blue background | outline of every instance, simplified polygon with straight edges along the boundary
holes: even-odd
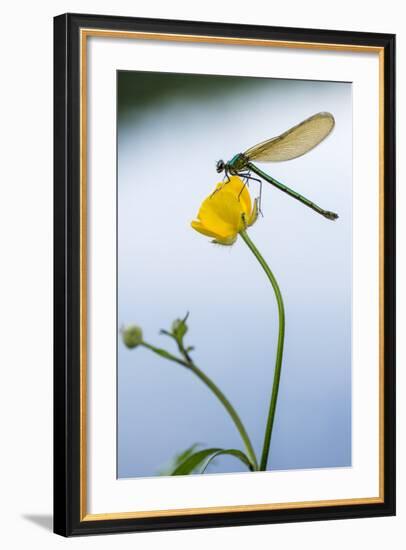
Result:
[[[245,424],[259,457],[261,448],[272,384],[277,335],[277,309],[273,291],[260,267],[241,239],[231,247],[221,247],[189,228],[201,203],[219,180],[214,163],[220,158],[228,159],[256,143],[280,133],[318,111],[330,111],[336,118],[335,130],[322,144],[306,155],[290,162],[261,164],[261,168],[326,209],[339,212],[339,220],[331,222],[267,184],[263,185],[263,216],[249,232],[279,281],[286,307],[286,336],[282,375],[269,463],[270,469],[295,469],[351,466],[351,320],[352,112],[351,83],[119,72],[118,77],[118,325],[139,324],[147,341],[175,352],[172,342],[158,332],[189,311],[187,343],[197,347],[193,355],[197,365],[213,378],[235,406]],[[192,373],[143,349],[127,350],[118,339],[118,477],[154,476],[179,452],[196,442],[210,447],[243,448],[237,431],[220,403]],[[235,458],[219,457],[207,470],[212,473],[246,471]],[[252,183],[250,189],[253,197],[259,189]]]

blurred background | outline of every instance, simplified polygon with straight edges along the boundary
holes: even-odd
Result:
[[[352,255],[351,232],[352,204],[352,104],[350,83],[266,79],[242,77],[131,72],[118,72],[118,325],[139,324],[147,341],[175,352],[174,344],[158,330],[169,328],[173,320],[190,312],[186,342],[196,347],[192,358],[216,382],[238,411],[250,435],[256,451],[260,455],[272,384],[278,327],[276,302],[271,286],[253,256],[241,239],[231,247],[220,247],[190,228],[190,221],[196,217],[201,202],[220,180],[214,166],[219,157],[225,160],[257,143],[280,133],[318,111],[330,111],[337,121],[333,133],[311,153],[289,162],[261,164],[262,169],[324,208],[339,213],[339,219],[333,223],[264,182],[262,202],[263,216],[250,230],[250,235],[269,264],[280,284],[286,307],[286,339],[279,396],[268,467],[277,470],[351,466],[351,297]],[[127,350],[118,337],[117,440],[117,477],[155,476],[177,454],[196,442],[208,447],[243,448],[238,432],[220,403],[191,372],[144,349]],[[221,456],[207,470],[211,473],[247,471],[235,458]],[[254,181],[249,188],[254,197],[259,191]]]

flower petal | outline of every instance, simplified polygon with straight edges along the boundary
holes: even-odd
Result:
[[[217,244],[223,245],[227,245],[229,246],[233,244],[236,240],[237,239],[237,235],[234,235],[226,238],[216,238],[216,239],[212,241]]]
[[[236,197],[242,205],[242,210],[248,218],[250,216],[252,207],[251,206],[251,198],[247,186],[240,177],[236,176],[231,176],[229,182],[224,182],[224,189],[230,190]]]
[[[223,237],[222,236],[214,232],[209,230],[199,221],[196,220],[191,222],[191,224],[192,228],[204,235],[216,239],[220,239]]]
[[[220,244],[229,245],[234,243],[237,238],[238,233],[254,223],[258,214],[258,204],[256,200],[252,208],[251,198],[246,185],[240,177],[236,176],[231,176],[227,182],[221,182],[217,184],[215,191],[204,200],[198,212],[197,220],[191,221],[191,226],[197,231],[207,236],[214,238],[214,242]]]
[[[225,236],[238,232],[239,230],[242,211],[241,206],[234,194],[222,188],[217,191],[206,199],[202,204],[198,214],[198,218],[207,229]]]

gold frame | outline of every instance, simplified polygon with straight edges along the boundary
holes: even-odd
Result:
[[[80,521],[91,521],[180,516],[206,514],[290,509],[384,503],[384,498],[384,273],[384,83],[384,47],[344,44],[303,42],[205,36],[162,33],[121,31],[80,28],[80,35],[80,383],[81,387],[80,398]],[[379,496],[375,497],[249,505],[242,505],[129,512],[119,512],[92,514],[87,513],[87,410],[86,406],[87,386],[87,266],[87,86],[87,39],[92,36],[146,40],[211,43],[234,45],[278,47],[371,53],[377,53],[379,57]]]

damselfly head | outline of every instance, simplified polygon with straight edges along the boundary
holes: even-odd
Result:
[[[219,173],[223,172],[225,168],[225,164],[223,160],[218,160],[216,164],[216,169],[217,173]]]

